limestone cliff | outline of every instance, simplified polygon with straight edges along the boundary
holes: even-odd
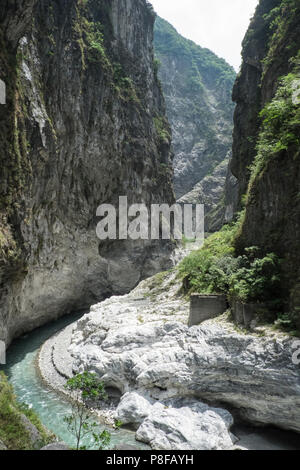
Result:
[[[276,252],[283,260],[283,297],[290,300],[287,309],[299,318],[300,302],[299,294],[300,280],[299,262],[300,256],[300,157],[299,149],[300,137],[300,80],[300,6],[298,0],[261,0],[243,43],[243,65],[235,86],[233,96],[236,103],[232,169],[239,182],[240,208],[246,199],[246,209],[244,221],[237,242],[238,252],[249,246],[259,246],[262,252]]]
[[[236,202],[238,190],[237,180],[232,174],[229,167],[231,156],[231,152],[229,152],[225,159],[210,173],[206,176],[198,183],[194,187],[191,191],[179,199],[178,203],[195,204],[204,204],[205,210],[205,229],[207,233],[215,232],[221,229],[224,224],[232,221],[234,216],[234,207],[236,207]]]
[[[182,37],[171,25],[161,18],[157,18],[155,25],[155,51],[158,61],[157,66],[160,79],[166,99],[167,113],[172,129],[174,153],[174,184],[176,195],[178,199],[192,191],[197,201],[203,203],[210,197],[210,192],[205,198],[201,198],[201,188],[197,192],[197,186],[201,180],[211,174],[226,157],[231,148],[232,142],[232,128],[233,104],[231,98],[231,92],[236,73],[224,60],[219,58],[213,53]],[[223,179],[226,174],[226,169],[220,178],[219,186],[224,183]],[[212,194],[213,206],[216,201],[216,197]],[[211,205],[207,204],[207,210],[211,209]]]
[[[0,2],[0,75],[7,85],[7,105],[0,106],[1,164],[0,205],[0,339],[9,341],[14,337],[62,314],[84,307],[113,293],[125,293],[135,286],[141,279],[169,265],[169,246],[158,243],[118,242],[100,243],[96,236],[96,209],[102,202],[117,204],[119,195],[127,195],[130,202],[173,202],[170,138],[170,130],[165,117],[163,98],[155,72],[152,49],[154,16],[151,6],[144,0],[19,0]]]

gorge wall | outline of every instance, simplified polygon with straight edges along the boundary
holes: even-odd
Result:
[[[243,65],[234,88],[233,97],[236,102],[233,154],[231,168],[239,183],[239,209],[246,203],[245,215],[236,245],[239,253],[247,247],[258,246],[263,253],[274,252],[282,259],[283,281],[283,297],[290,300],[287,310],[295,314],[299,323],[300,303],[300,262],[300,154],[299,149],[300,133],[300,5],[298,0],[261,0],[244,41],[243,48]]]
[[[207,214],[216,211],[212,220],[207,219],[207,230],[214,230],[221,227],[224,216],[224,203],[222,207],[222,214],[216,210],[224,194],[224,185],[232,144],[233,113],[234,107],[231,96],[233,85],[236,75],[232,67],[209,50],[201,47],[183,37],[166,21],[158,17],[155,23],[155,54],[157,58],[158,73],[166,100],[167,114],[172,128],[174,156],[174,187],[177,199],[183,202],[204,203]]]
[[[0,2],[0,75],[7,87],[7,105],[0,105],[1,167],[0,198],[0,339],[9,343],[12,338],[60,315],[85,307],[110,295],[128,292],[143,278],[170,266],[170,245],[157,242],[100,242],[96,236],[96,209],[102,203],[118,204],[118,196],[127,195],[129,202],[146,203],[162,202],[173,203],[172,177],[169,126],[165,117],[164,101],[155,71],[152,41],[155,16],[151,7],[145,0],[19,0]]]

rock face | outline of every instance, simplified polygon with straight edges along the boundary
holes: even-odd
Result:
[[[157,242],[100,242],[96,236],[96,209],[102,202],[117,205],[119,196],[127,195],[129,203],[173,203],[172,179],[169,126],[165,118],[163,97],[154,70],[152,49],[154,14],[146,0],[80,1],[20,0],[7,7],[6,2],[0,7],[1,37],[0,73],[7,86],[7,106],[0,106],[1,150],[0,225],[0,339],[9,343],[12,338],[60,315],[89,305],[110,295],[128,292],[142,279],[170,265],[170,245]]]
[[[175,422],[186,429],[187,424],[181,411],[186,405],[178,399],[191,399],[191,419],[200,433],[205,415],[218,411],[205,409],[201,403],[197,407],[195,400],[228,405],[237,410],[241,417],[254,424],[271,425],[300,432],[300,368],[292,362],[294,341],[285,335],[267,335],[263,338],[250,334],[246,335],[237,333],[229,323],[212,320],[200,326],[187,327],[188,305],[175,296],[174,278],[162,279],[159,289],[153,294],[153,279],[144,282],[128,296],[111,299],[93,307],[92,311],[78,322],[74,330],[70,350],[74,358],[73,371],[78,372],[86,370],[95,371],[107,386],[117,388],[124,396],[118,409],[119,417],[127,423],[137,425],[143,423],[138,435],[149,443],[157,437],[156,445],[160,448],[173,448],[179,440]],[[228,426],[221,425],[221,421],[214,415],[212,425],[219,429],[213,446],[218,446],[218,437],[228,429],[229,415],[220,416]],[[170,440],[161,434],[164,420],[169,424]],[[163,406],[170,406],[170,411],[166,410]],[[169,434],[164,427],[164,434]]]
[[[40,433],[36,427],[25,415],[21,414],[20,419],[25,430],[28,434],[33,445],[34,449],[38,450],[41,446],[41,442],[43,442],[42,437]]]
[[[180,198],[179,201],[181,203],[205,203],[205,211],[209,212],[216,208],[219,202],[223,195],[226,179],[228,168],[229,160],[229,156],[217,166],[212,173],[204,177],[200,182],[196,184],[192,190]]]
[[[48,445],[40,449],[42,451],[65,451],[72,450],[63,442],[57,442],[49,444]]]
[[[178,202],[182,204],[192,204],[190,203],[204,204],[205,210],[205,231],[209,233],[219,231],[224,224],[232,221],[237,202],[238,194],[238,189],[237,180],[232,174],[229,167],[231,152],[229,152],[228,156],[214,169],[212,173],[203,178],[190,192],[180,198]]]
[[[155,25],[155,53],[160,62],[159,69],[159,75],[166,99],[167,113],[172,129],[174,153],[174,184],[177,200],[188,193],[189,200],[195,196],[195,201],[205,203],[209,212],[211,208],[208,200],[214,204],[220,200],[223,194],[224,184],[224,178],[226,174],[226,156],[231,149],[232,141],[232,128],[233,106],[231,98],[231,92],[236,73],[224,60],[219,58],[209,50],[204,49],[179,35],[171,25],[161,18],[157,18]],[[202,180],[212,174],[215,182],[222,190],[215,191],[214,187],[206,186],[201,189]],[[223,160],[222,171],[218,166]],[[205,194],[201,193],[204,188]]]
[[[8,449],[7,448],[3,443],[4,442],[0,441],[0,451],[4,451]]]
[[[300,8],[299,1],[261,0],[244,41],[243,48],[243,63],[241,71],[234,88],[233,97],[237,104],[234,121],[234,132],[233,155],[231,168],[239,183],[239,192],[238,207],[241,207],[242,196],[247,194],[246,215],[237,244],[238,251],[242,252],[246,246],[260,246],[262,253],[274,252],[282,259],[284,298],[289,300],[289,311],[293,311],[298,319],[300,306],[298,296],[300,281],[299,263],[300,255],[300,209],[299,186],[300,167],[299,150],[300,123],[299,114],[299,101],[292,100],[300,77],[299,57],[300,41]],[[278,115],[273,115],[274,121],[270,118],[270,112],[278,103]],[[263,108],[267,114],[263,123],[259,115]],[[282,78],[285,77],[286,90],[282,91]],[[252,164],[252,171],[248,170]]]

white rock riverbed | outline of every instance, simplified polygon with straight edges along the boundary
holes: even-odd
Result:
[[[232,415],[222,407],[237,410],[242,418],[255,425],[272,425],[285,429],[300,432],[300,368],[292,362],[293,340],[286,335],[270,332],[265,337],[237,332],[225,318],[209,321],[200,326],[187,327],[189,304],[177,295],[178,286],[173,274],[167,276],[162,274],[142,283],[128,295],[121,297],[114,297],[92,307],[90,312],[75,324],[68,352],[72,357],[73,374],[87,370],[95,372],[107,386],[118,390],[123,397],[114,415],[124,423],[135,427],[137,439],[149,444],[155,449],[232,449],[236,440],[230,431],[233,421]],[[53,354],[54,361],[60,362],[59,354]]]

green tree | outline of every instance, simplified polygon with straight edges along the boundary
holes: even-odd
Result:
[[[96,374],[86,372],[75,376],[68,381],[65,387],[71,394],[73,400],[71,414],[64,417],[70,433],[76,437],[76,450],[87,450],[87,446],[82,445],[83,437],[90,435],[93,439],[94,443],[93,447],[96,447],[100,450],[107,448],[111,440],[111,436],[109,432],[105,430],[99,433],[97,429],[99,425],[91,420],[89,409],[96,401],[102,400],[106,400],[107,398],[103,383],[99,381]]]

